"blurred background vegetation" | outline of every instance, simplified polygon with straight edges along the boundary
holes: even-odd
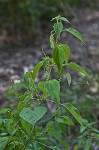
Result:
[[[54,17],[59,14],[65,15],[65,17],[68,16],[70,17],[70,13],[72,16],[72,8],[77,7],[89,7],[93,9],[95,8],[99,8],[98,4],[98,0],[0,0],[0,31],[6,30],[8,34],[16,34],[28,33],[28,34],[32,33],[36,31],[38,27],[41,27],[44,22],[48,21],[53,17]]]

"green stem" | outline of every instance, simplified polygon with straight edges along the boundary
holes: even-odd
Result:
[[[31,140],[34,128],[32,128],[31,133],[29,137],[26,142],[24,150],[25,150],[28,145],[28,144],[30,141]]]
[[[54,149],[45,144],[35,140],[33,140],[34,142],[44,146],[52,150]]]

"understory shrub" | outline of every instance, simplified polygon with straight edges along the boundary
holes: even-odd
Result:
[[[84,69],[74,62],[69,62],[70,54],[70,47],[66,44],[60,43],[60,39],[61,33],[65,31],[71,34],[77,38],[84,43],[82,35],[76,30],[70,27],[65,29],[63,27],[63,21],[70,23],[66,18],[59,15],[51,20],[56,23],[54,23],[53,28],[50,35],[50,42],[52,54],[52,57],[47,56],[44,52],[44,58],[35,66],[33,70],[26,73],[21,80],[20,83],[13,84],[9,87],[7,95],[13,105],[4,109],[0,110],[0,150],[51,150],[49,149],[56,150],[68,150],[73,146],[75,150],[83,148],[85,150],[91,150],[91,145],[94,139],[99,139],[99,131],[95,127],[97,121],[89,123],[87,119],[83,119],[78,109],[71,103],[66,101],[62,103],[60,94],[61,92],[61,85],[64,73],[66,75],[66,79],[68,83],[68,86],[70,86],[72,81],[71,74],[65,69],[71,68],[83,74],[89,79],[89,75]],[[69,134],[70,128],[75,130],[80,130],[80,135],[79,133],[78,138],[74,137],[75,141],[72,146],[69,143]],[[46,73],[45,79],[40,80],[37,83],[35,80],[41,68],[43,68],[43,73]],[[54,107],[54,109],[49,109],[48,105]],[[51,75],[54,73],[55,78]],[[65,98],[68,99],[68,97]]]

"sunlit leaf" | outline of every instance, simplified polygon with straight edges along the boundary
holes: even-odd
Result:
[[[76,70],[77,71],[78,71],[88,76],[87,72],[80,66],[77,64],[73,62],[71,62],[66,65]]]
[[[63,24],[60,22],[56,22],[58,23],[55,23],[53,27],[54,27],[55,32],[58,39],[60,39],[60,35],[61,33],[63,28]]]
[[[68,62],[68,61],[70,57],[70,49],[68,45],[66,44],[59,44],[58,46],[60,58],[62,62],[64,61]]]
[[[33,72],[31,72],[32,74],[32,78],[35,79],[36,75],[37,75],[39,70],[42,66],[43,65],[43,61],[40,61],[34,68]]]
[[[62,17],[59,15],[57,16],[51,19],[53,20],[50,21],[56,20],[60,20],[64,21],[68,23],[70,23],[67,18],[63,17]]]
[[[65,30],[70,33],[76,37],[78,39],[84,43],[83,40],[83,38],[81,34],[76,30],[72,28],[69,28]]]
[[[60,17],[60,19],[68,23],[70,23],[67,18],[63,17]]]
[[[62,70],[62,65],[65,61],[67,63],[69,59],[70,55],[70,49],[68,45],[66,44],[59,44],[58,46],[53,49],[53,57],[54,61],[56,64],[58,68],[59,72],[60,74]]]

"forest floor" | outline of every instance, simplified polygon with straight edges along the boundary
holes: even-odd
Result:
[[[15,37],[6,36],[5,31],[3,35],[0,35],[0,108],[2,108],[6,106],[8,102],[6,95],[7,87],[11,84],[12,80],[14,82],[18,82],[22,77],[24,73],[28,71],[33,69],[35,65],[43,56],[42,49],[43,49],[46,54],[51,55],[50,45],[49,40],[49,36],[50,30],[51,29],[48,28],[40,30],[37,36],[31,39],[32,43],[33,44],[28,44],[24,46],[23,45],[22,41],[20,40],[17,42]],[[85,45],[81,43],[76,39],[70,35],[66,33],[62,33],[61,40],[64,43],[70,44],[69,45],[71,49],[71,60],[76,62],[82,66],[87,70],[92,70],[92,74],[94,75],[97,73],[99,76],[99,11],[97,10],[92,10],[84,9],[82,10],[77,10],[73,12],[74,16],[74,17],[71,21],[71,26],[72,26],[76,29],[81,32],[84,37]]]

